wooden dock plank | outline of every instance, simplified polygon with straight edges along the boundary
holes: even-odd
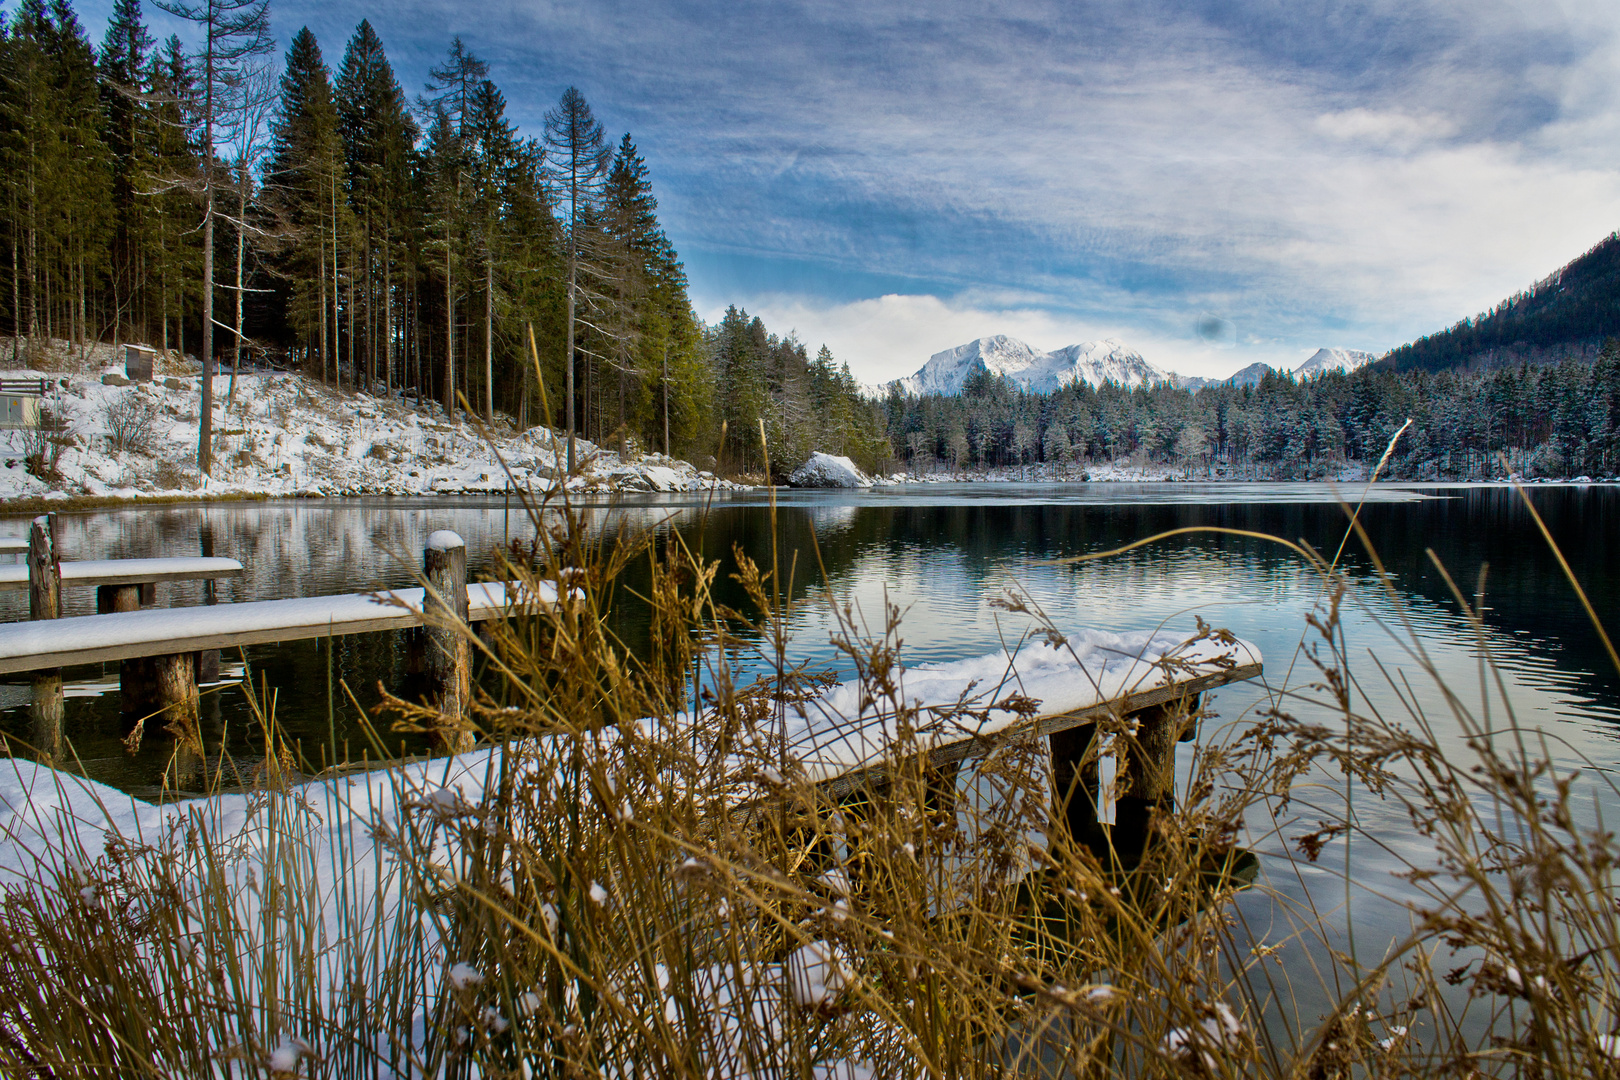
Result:
[[[66,561],[60,563],[62,586],[111,586],[141,584],[160,581],[210,580],[240,575],[244,566],[236,559],[213,557],[176,557],[166,558]],[[0,566],[0,590],[27,590],[28,574],[26,564]]]
[[[1129,716],[1168,702],[1190,700],[1194,696],[1221,686],[1257,678],[1263,674],[1263,664],[1258,659],[1253,662],[1179,680],[1173,683],[1127,694],[1074,711],[1038,716],[1031,721],[982,735],[965,734],[953,740],[933,745],[925,752],[932,767],[949,766],[984,755],[1003,740],[1021,737],[1045,737],[1114,715]],[[820,786],[831,795],[838,796],[854,791],[880,778],[892,768],[893,761],[886,759],[878,763],[852,768],[821,781]]]
[[[206,607],[155,609],[0,625],[0,674],[170,654],[405,628],[422,625],[422,588],[371,593],[235,603]],[[556,605],[556,592],[548,583],[542,583],[540,596],[509,600],[507,582],[468,584],[470,622]]]

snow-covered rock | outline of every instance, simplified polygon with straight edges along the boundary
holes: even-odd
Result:
[[[862,488],[872,486],[872,481],[861,472],[848,457],[831,455],[815,451],[807,461],[790,475],[788,482],[790,486],[800,488]]]
[[[1050,393],[1068,385],[1083,382],[1095,387],[1109,381],[1131,387],[1166,382],[1181,386],[1194,381],[1159,368],[1146,361],[1137,351],[1113,339],[1071,345],[1046,353],[1007,335],[993,335],[935,354],[914,374],[893,383],[911,396],[959,394],[967,380],[982,370],[1010,381],[1029,392]]]
[[[1379,358],[1375,354],[1363,351],[1335,348],[1322,348],[1293,370],[1295,378],[1301,380],[1335,370],[1347,373],[1374,362]]]

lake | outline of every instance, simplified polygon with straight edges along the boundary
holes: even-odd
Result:
[[[1111,559],[1076,565],[1048,565],[1045,560],[1111,549],[1170,529],[1214,525],[1303,540],[1331,556],[1343,539],[1348,518],[1337,498],[1361,492],[1307,484],[1136,485],[926,484],[847,492],[779,492],[779,557],[785,571],[794,565],[794,656],[837,668],[826,591],[881,629],[885,601],[902,608],[904,656],[914,664],[990,653],[1028,627],[988,603],[1010,586],[1026,591],[1059,626],[1122,630],[1193,625],[1195,614],[1262,647],[1271,681],[1281,682],[1320,594],[1319,581],[1297,555],[1266,541],[1210,534],[1176,537]],[[1423,487],[1382,484],[1373,489],[1361,518],[1413,623],[1440,662],[1473,679],[1474,644],[1426,550],[1430,548],[1470,594],[1485,564],[1491,652],[1509,675],[1524,720],[1546,725],[1605,769],[1620,761],[1620,686],[1583,611],[1515,492],[1498,486]],[[219,602],[363,591],[410,584],[427,533],[452,528],[467,540],[473,576],[491,573],[496,548],[534,535],[521,507],[481,499],[371,499],[155,506],[63,514],[61,544],[67,558],[108,558],[213,553],[242,560],[246,573],[216,586]],[[771,510],[764,492],[720,495],[635,496],[590,507],[592,529],[676,529],[708,556],[728,558],[735,545],[768,565]],[[154,738],[133,758],[122,749],[115,667],[68,670],[67,732],[87,775],[139,795],[154,796],[168,750]],[[1602,615],[1620,615],[1620,488],[1538,486],[1532,498]],[[328,737],[327,653],[307,642],[249,648],[246,660],[277,694],[277,717],[312,759]],[[376,683],[398,686],[406,656],[399,634],[337,638],[331,670],[367,706],[377,701]],[[1369,559],[1353,540],[1343,556],[1366,609],[1346,608],[1350,642],[1383,654],[1392,651],[1376,621],[1394,616],[1396,600],[1375,586]],[[251,714],[239,690],[213,694],[204,709],[240,760],[255,758]],[[0,686],[0,732],[27,740],[27,680],[14,676]],[[202,582],[159,585],[159,606],[203,604]],[[1220,711],[1235,717],[1261,697],[1257,687],[1222,691]],[[65,615],[94,613],[94,589],[65,590]],[[0,619],[27,618],[26,593],[0,593]],[[646,630],[633,609],[621,604],[618,629],[631,643]],[[338,701],[338,738],[361,739],[350,706]],[[720,593],[742,607],[741,591],[722,574]],[[13,518],[2,531],[21,534],[27,523]]]
[[[807,659],[849,675],[829,640],[836,627],[825,598],[849,605],[880,632],[886,603],[902,609],[903,655],[913,664],[992,653],[1030,628],[989,603],[1011,587],[1028,594],[1060,628],[1146,629],[1164,625],[1192,630],[1196,616],[1258,644],[1266,659],[1266,679],[1217,691],[1206,739],[1270,706],[1278,688],[1307,685],[1315,673],[1299,654],[1308,616],[1324,598],[1320,578],[1293,552],[1265,540],[1231,535],[1185,534],[1094,563],[1054,565],[1052,559],[1107,550],[1174,528],[1216,526],[1301,540],[1332,557],[1346,535],[1347,511],[1338,499],[1363,493],[1324,485],[929,485],[846,492],[780,492],[777,502],[778,549],[797,601],[789,659]],[[1409,701],[1378,673],[1371,658],[1408,674],[1416,670],[1387,628],[1409,625],[1448,684],[1477,694],[1481,645],[1499,665],[1519,724],[1545,732],[1559,764],[1612,774],[1620,760],[1620,685],[1590,623],[1516,492],[1497,486],[1380,485],[1370,492],[1360,518],[1391,579],[1383,588],[1364,548],[1353,540],[1342,555],[1354,587],[1342,614],[1363,704],[1394,716],[1412,706],[1440,719],[1439,739],[1462,750],[1437,689],[1415,677]],[[60,545],[69,559],[214,553],[242,560],[247,573],[217,587],[221,603],[410,585],[427,533],[449,527],[467,539],[474,576],[490,570],[495,549],[534,534],[522,511],[496,499],[363,499],[145,507],[63,514]],[[311,642],[249,648],[246,663],[277,696],[276,715],[312,761],[329,738],[328,667],[366,707],[403,678],[405,651],[400,634],[340,637],[332,650]],[[728,557],[734,545],[768,566],[772,509],[765,494],[637,496],[589,507],[592,530],[675,530],[709,557]],[[124,752],[115,666],[67,670],[66,734],[87,775],[140,796],[156,798],[169,747],[150,734],[137,755]],[[1608,627],[1620,627],[1620,488],[1548,485],[1529,493]],[[1372,798],[1358,797],[1356,813],[1372,842],[1356,849],[1355,926],[1363,941],[1384,942],[1407,931],[1409,890],[1391,874],[1426,854],[1403,813]],[[1289,867],[1237,900],[1237,909],[1263,940],[1278,899],[1314,907],[1334,926],[1344,903],[1343,865],[1286,864],[1276,858],[1314,816],[1308,792],[1282,829],[1266,837],[1267,823],[1253,822],[1262,868]],[[249,768],[256,759],[255,727],[240,689],[205,695],[205,736]],[[27,682],[15,676],[0,687],[0,728],[10,739],[29,739]],[[1472,595],[1485,566],[1485,640],[1470,631],[1429,553]],[[157,603],[178,606],[205,602],[200,582],[160,586]],[[630,648],[648,629],[628,600],[614,618]],[[339,696],[336,707],[337,738],[361,745],[354,709]],[[93,612],[94,589],[64,592],[66,615]],[[0,618],[26,618],[26,593],[0,593]],[[1611,793],[1588,799],[1583,818],[1620,816]],[[1340,789],[1324,776],[1322,816],[1342,814]],[[718,588],[726,603],[744,605],[740,589],[722,574]],[[740,666],[765,671],[766,658],[740,650]],[[619,583],[622,600],[639,585],[634,566]],[[0,532],[22,533],[23,519],[8,519]],[[1185,770],[1194,748],[1183,744],[1178,761]],[[1308,702],[1289,705],[1308,720]]]

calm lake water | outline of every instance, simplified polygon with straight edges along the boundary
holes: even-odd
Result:
[[[1220,690],[1210,738],[1272,704],[1279,689],[1304,687],[1315,673],[1299,654],[1308,616],[1322,601],[1321,583],[1296,554],[1267,541],[1227,535],[1182,535],[1108,560],[1053,566],[1046,560],[1113,548],[1166,530],[1217,525],[1302,540],[1331,555],[1346,535],[1347,513],[1338,500],[1362,491],[1319,485],[993,485],[900,486],[861,492],[781,492],[777,515],[782,566],[797,558],[792,590],[800,600],[791,655],[838,667],[826,593],[881,628],[885,602],[903,609],[904,656],[913,664],[995,652],[1029,626],[988,603],[1009,588],[1025,590],[1059,627],[1128,630],[1168,625],[1192,630],[1196,615],[1256,643],[1266,657],[1266,680]],[[1342,560],[1356,582],[1343,618],[1365,704],[1397,716],[1408,708],[1370,659],[1412,676],[1412,705],[1441,720],[1440,737],[1462,749],[1436,689],[1421,677],[1387,627],[1409,624],[1449,684],[1478,696],[1480,642],[1466,626],[1429,552],[1471,593],[1486,567],[1486,649],[1501,668],[1519,723],[1544,732],[1561,764],[1611,775],[1620,763],[1620,684],[1572,591],[1516,493],[1498,486],[1377,486],[1360,518],[1391,577],[1393,589],[1379,588],[1369,556],[1353,541]],[[248,572],[218,588],[221,602],[360,591],[410,584],[427,533],[452,528],[467,540],[475,576],[507,539],[529,540],[533,527],[501,500],[364,500],[147,507],[62,515],[62,548],[71,559],[215,553],[241,559]],[[591,528],[676,530],[710,557],[729,555],[734,544],[768,565],[771,509],[762,493],[726,497],[644,496],[594,506]],[[1530,495],[1610,630],[1620,626],[1620,487],[1537,486]],[[132,757],[123,750],[115,666],[69,670],[66,734],[89,776],[141,796],[155,797],[168,750],[159,736]],[[1406,886],[1391,876],[1403,859],[1424,860],[1423,843],[1399,808],[1362,796],[1354,811],[1373,840],[1355,850],[1354,924],[1363,941],[1385,942],[1409,929]],[[1269,835],[1259,822],[1251,841],[1266,868],[1286,868],[1237,900],[1258,938],[1284,933],[1276,902],[1314,905],[1327,925],[1345,925],[1342,852],[1297,869],[1275,857],[1304,826]],[[249,648],[247,662],[277,695],[277,714],[313,761],[328,737],[326,648],[303,643]],[[338,638],[329,662],[365,706],[377,701],[377,684],[400,685],[406,656],[400,634]],[[205,725],[243,764],[255,761],[254,727],[241,690],[229,688],[205,697]],[[13,739],[29,738],[27,683],[15,678],[0,687],[0,730]],[[160,606],[196,605],[205,600],[200,583],[159,586]],[[1583,816],[1620,817],[1618,801],[1594,785]],[[26,593],[0,593],[0,619],[26,618]],[[361,739],[352,708],[337,701],[337,738]],[[66,615],[93,612],[94,589],[65,593]],[[1325,776],[1322,817],[1342,814],[1341,789]],[[628,608],[617,627],[632,645],[647,629]],[[1315,821],[1308,794],[1294,807],[1298,823]],[[0,534],[22,533],[23,519],[0,519]],[[744,604],[734,584],[721,577],[726,600]],[[1289,710],[1308,716],[1310,705],[1295,700]],[[1301,1015],[1309,1015],[1310,993],[1300,993]]]
[[[1028,626],[988,603],[1010,586],[1027,591],[1059,626],[1132,630],[1164,625],[1192,627],[1196,614],[1261,646],[1273,686],[1283,684],[1321,585],[1296,554],[1264,541],[1217,535],[1180,536],[1101,562],[1053,567],[1044,560],[1110,549],[1166,530],[1209,524],[1306,541],[1331,555],[1344,538],[1347,518],[1338,498],[1361,493],[1318,484],[988,485],[909,485],[858,492],[781,492],[778,497],[779,552],[784,569],[798,556],[792,591],[806,602],[795,621],[795,656],[838,667],[825,591],[881,628],[885,601],[903,609],[904,654],[913,664],[991,653]],[[1522,721],[1544,726],[1604,769],[1620,763],[1620,687],[1577,601],[1514,491],[1494,486],[1376,487],[1361,517],[1396,586],[1395,598],[1376,587],[1366,553],[1352,541],[1343,561],[1362,585],[1345,616],[1352,644],[1394,659],[1393,643],[1377,623],[1403,609],[1442,667],[1477,681],[1475,645],[1426,549],[1471,593],[1485,565],[1491,652],[1510,677]],[[69,559],[215,553],[243,561],[247,572],[216,587],[220,602],[364,591],[410,584],[427,533],[449,527],[467,539],[474,577],[493,567],[492,553],[508,539],[531,539],[534,531],[522,513],[499,499],[363,499],[145,507],[62,515],[62,548]],[[766,495],[640,496],[594,506],[592,528],[677,530],[711,557],[729,556],[734,544],[768,565],[771,515]],[[1536,487],[1531,496],[1609,626],[1620,622],[1620,488]],[[153,795],[168,751],[154,738],[133,758],[122,749],[115,666],[68,670],[67,734],[88,775],[140,795]],[[278,695],[277,716],[313,759],[328,737],[327,652],[309,641],[248,649],[247,661]],[[406,657],[399,634],[338,638],[331,658],[333,674],[370,706],[379,681],[397,687]],[[253,760],[251,715],[240,690],[225,690],[205,710],[237,757]],[[0,732],[28,739],[26,679],[0,683]],[[201,582],[159,585],[158,606],[203,604]],[[1255,686],[1221,691],[1220,710],[1234,719],[1265,695]],[[94,589],[65,590],[65,615],[94,613]],[[27,618],[26,593],[0,592],[0,620]],[[350,706],[338,701],[338,738],[361,739]],[[619,629],[632,641],[646,630],[627,609]],[[0,534],[23,533],[25,519],[0,519]],[[744,598],[722,574],[724,598],[741,607]]]

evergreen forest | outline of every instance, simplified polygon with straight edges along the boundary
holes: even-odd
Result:
[[[1378,460],[1394,432],[1411,419],[1387,471],[1406,478],[1615,475],[1620,456],[1620,233],[1491,312],[1401,348],[1374,366],[1299,382],[1275,372],[1253,387],[1079,386],[1035,396],[983,374],[954,397],[865,397],[845,364],[733,306],[711,327],[692,312],[683,264],[659,222],[650,171],[630,132],[614,138],[576,87],[564,90],[536,135],[519,132],[486,63],[455,37],[417,95],[400,85],[377,32],[362,20],[333,65],[307,27],[277,56],[266,0],[160,0],[162,10],[197,25],[198,48],[152,38],[138,0],[118,0],[102,43],[94,45],[67,0],[25,0],[0,30],[1,326],[12,330],[11,366],[31,365],[42,342],[146,342],[223,372],[248,362],[291,366],[334,387],[397,395],[431,409],[552,426],[622,451],[667,451],[734,474],[785,476],[813,450],[846,455],[868,470],[927,473],[1046,467],[1071,475],[1121,459],[1197,477],[1314,478]],[[198,467],[207,472],[214,444],[207,398],[199,416]]]
[[[878,414],[824,347],[815,358],[736,309],[712,329],[692,313],[683,265],[659,223],[649,170],[629,132],[614,140],[576,87],[565,90],[536,136],[518,131],[486,63],[455,38],[414,101],[397,79],[378,34],[363,20],[333,66],[307,27],[294,36],[284,58],[275,56],[267,0],[162,0],[161,9],[196,24],[199,48],[152,39],[139,0],[118,0],[100,48],[93,45],[67,0],[23,0],[0,39],[0,215],[9,288],[0,290],[0,324],[13,330],[12,364],[30,365],[41,342],[140,342],[200,358],[212,371],[263,360],[293,366],[336,387],[405,395],[430,406],[550,425],[612,447],[719,456],[740,473],[764,466],[761,430],[779,462],[813,449],[855,454],[870,468],[885,457]],[[211,408],[204,399],[197,465],[209,470]]]
[[[1350,373],[1330,372],[1301,381],[1275,371],[1251,386],[1213,385],[1190,391],[1166,385],[1129,388],[1110,383],[1096,389],[1081,383],[1048,395],[1023,393],[1004,380],[982,372],[970,379],[961,396],[909,398],[892,391],[885,403],[889,440],[915,472],[1045,468],[1079,476],[1091,467],[1124,459],[1186,478],[1321,479],[1337,475],[1346,466],[1374,466],[1406,421],[1410,420],[1382,474],[1391,478],[1438,480],[1502,478],[1511,473],[1529,477],[1612,476],[1620,472],[1620,342],[1610,339],[1593,363],[1576,361],[1475,370],[1397,371],[1376,363]]]

